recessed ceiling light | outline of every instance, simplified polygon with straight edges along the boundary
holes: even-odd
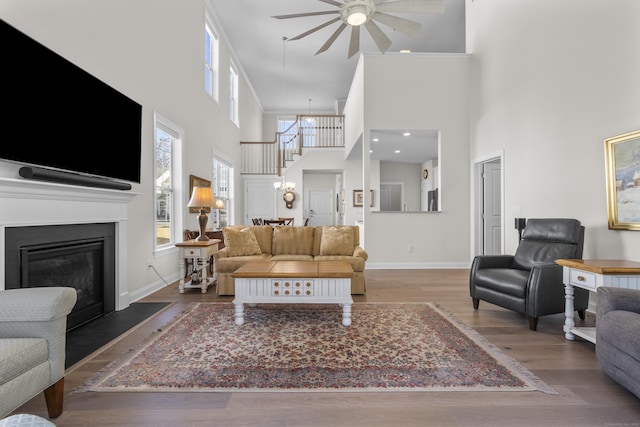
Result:
[[[411,50],[409,49],[402,49],[398,52],[403,53],[411,53]]]
[[[379,138],[373,138],[372,141],[374,142],[378,142],[379,140]]]
[[[404,131],[403,136],[409,136],[412,134],[409,132],[405,132]]]
[[[395,150],[394,153],[396,153],[396,154],[401,152],[399,151],[401,150]]]

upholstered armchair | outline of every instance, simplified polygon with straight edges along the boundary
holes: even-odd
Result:
[[[63,405],[67,316],[75,305],[77,298],[76,290],[69,287],[38,287],[5,290],[0,292],[0,397],[0,418],[4,417],[40,393],[44,392],[49,418],[56,418],[62,413]]]
[[[608,287],[603,286],[597,288],[596,319],[596,356],[604,372],[614,380],[640,398],[640,344],[638,333],[640,326],[640,290]]]
[[[521,313],[528,317],[530,330],[535,331],[540,316],[565,312],[565,297],[561,265],[554,264],[556,259],[581,259],[584,240],[584,228],[577,219],[528,219],[515,255],[481,255],[474,258],[470,272],[470,292],[474,309],[478,311],[480,299],[484,301]],[[583,320],[590,295],[587,290],[575,288],[574,306]]]

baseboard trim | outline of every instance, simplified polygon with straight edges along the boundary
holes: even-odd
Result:
[[[472,262],[442,262],[440,263],[436,262],[416,263],[400,263],[378,262],[370,262],[368,260],[364,268],[369,269],[469,269]]]

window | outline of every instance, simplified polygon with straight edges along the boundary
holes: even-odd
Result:
[[[216,228],[222,228],[231,224],[229,220],[232,216],[233,198],[232,200],[233,188],[232,182],[233,178],[233,169],[230,163],[215,155],[214,154],[212,168],[212,187],[214,194],[216,200],[221,200],[224,204],[224,208],[220,209],[213,209],[211,216],[213,223]]]
[[[181,151],[183,131],[156,113],[155,120],[154,187],[154,208],[155,212],[154,233],[155,237],[154,244],[154,251],[172,248],[181,234],[180,230],[181,214],[177,204],[181,202],[177,196],[176,188],[180,188],[181,182],[180,177]]]
[[[230,92],[229,101],[229,118],[237,125],[239,124],[238,119],[238,73],[233,63],[232,63],[230,67],[229,84],[229,94]]]
[[[278,119],[278,131],[281,135],[280,140],[280,148],[284,149],[288,148],[288,142],[296,139],[297,131],[297,122],[295,117],[283,117]]]
[[[205,24],[205,35],[204,58],[204,84],[205,90],[217,103],[218,99],[218,63],[219,43],[217,34],[214,30],[209,18],[207,17]]]

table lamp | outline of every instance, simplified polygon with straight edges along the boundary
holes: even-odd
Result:
[[[194,187],[190,200],[187,206],[190,207],[199,208],[200,212],[198,216],[198,220],[200,231],[200,235],[194,240],[199,241],[208,241],[209,239],[206,235],[205,231],[208,218],[205,212],[206,208],[216,207],[213,193],[211,187]]]

